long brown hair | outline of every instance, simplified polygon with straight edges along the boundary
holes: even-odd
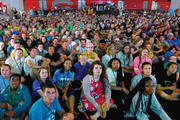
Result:
[[[45,69],[45,71],[46,69],[48,73],[48,77],[47,77],[45,82],[47,83],[45,84],[50,84],[51,83],[49,79],[50,77],[49,76],[49,72],[48,68],[44,67],[40,68],[38,72],[37,79],[39,82],[42,89],[43,87],[44,86],[42,81],[41,80],[40,74],[41,70]]]
[[[124,44],[124,45],[122,49],[122,53],[125,54],[124,49],[126,46],[129,46],[129,53],[128,51],[127,55],[130,62],[131,50],[130,51],[131,47],[129,43],[127,42],[125,43]]]
[[[98,61],[94,61],[91,65],[89,69],[87,74],[92,75],[93,75],[93,70],[95,65],[100,65],[102,68],[102,72],[100,76],[100,82],[101,82],[103,86],[103,90],[105,93],[105,89],[106,85],[105,87],[105,80],[107,80],[106,82],[110,83],[109,82],[108,79],[107,78],[106,69],[104,65],[101,61],[97,60]]]

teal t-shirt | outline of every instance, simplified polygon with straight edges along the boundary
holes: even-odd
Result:
[[[56,111],[59,112],[63,109],[62,108],[59,103],[58,100],[58,99],[56,96],[52,104],[48,107],[46,106],[44,102],[42,97],[34,103],[31,108],[29,112],[28,120],[55,120],[55,115]]]

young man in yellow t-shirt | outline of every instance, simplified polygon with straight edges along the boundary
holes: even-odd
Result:
[[[87,43],[86,46],[87,52],[84,52],[81,54],[85,54],[87,56],[89,64],[90,63],[91,63],[97,60],[100,60],[96,52],[94,52],[94,47],[93,43]]]

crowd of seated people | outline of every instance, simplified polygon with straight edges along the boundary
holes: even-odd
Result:
[[[83,120],[87,119],[96,120],[117,120],[121,119],[130,120],[145,120],[149,119],[176,120],[180,117],[175,110],[180,106],[180,66],[179,68],[180,61],[180,19],[176,16],[170,17],[167,12],[161,11],[146,11],[145,15],[142,9],[137,11],[131,10],[124,10],[122,15],[104,14],[97,15],[95,12],[89,14],[87,9],[82,10],[60,11],[56,15],[40,16],[32,16],[26,15],[15,19],[10,16],[8,20],[2,19],[0,25],[0,68],[1,72],[0,77],[0,119],[39,120],[68,119]]]

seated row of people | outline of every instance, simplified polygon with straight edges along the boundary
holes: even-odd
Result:
[[[164,74],[165,78],[173,78],[171,79],[167,79],[164,81],[158,77],[154,77],[152,74],[152,67],[151,63],[145,62],[142,65],[142,72],[139,74],[133,77],[131,84],[130,89],[126,88],[124,83],[127,82],[123,79],[118,79],[122,78],[121,63],[119,59],[115,58],[110,60],[108,69],[106,70],[104,66],[100,61],[96,61],[91,64],[88,69],[87,75],[85,74],[83,80],[79,80],[79,82],[82,82],[82,87],[80,84],[79,88],[82,88],[81,94],[79,99],[80,100],[76,101],[75,96],[75,92],[74,88],[77,83],[74,84],[74,80],[75,81],[73,77],[75,72],[72,70],[73,66],[71,59],[66,59],[63,64],[62,68],[58,69],[55,73],[52,80],[49,76],[48,69],[46,68],[41,68],[39,72],[39,76],[33,81],[32,88],[33,90],[32,95],[32,99],[34,104],[30,110],[29,119],[37,116],[34,111],[39,103],[43,111],[45,109],[42,105],[42,100],[45,104],[46,110],[52,112],[51,107],[55,111],[46,117],[55,117],[56,109],[58,112],[63,111],[64,113],[70,111],[65,116],[73,119],[73,116],[76,115],[75,103],[80,101],[81,108],[85,110],[89,117],[94,120],[98,119],[101,115],[102,118],[112,118],[111,114],[112,115],[117,117],[114,118],[120,118],[123,116],[117,116],[123,114],[118,114],[121,109],[121,105],[118,101],[124,98],[131,98],[130,102],[128,106],[130,105],[129,112],[126,112],[124,116],[126,118],[132,117],[137,119],[146,118],[150,118],[146,111],[150,108],[159,115],[161,119],[170,119],[168,115],[165,113],[157,99],[155,93],[159,96],[165,97],[171,100],[178,100],[179,91],[176,87],[176,76],[177,64],[172,62],[168,64],[166,72]],[[21,81],[21,76],[17,74],[13,74],[10,78],[10,66],[5,64],[1,68],[1,77],[5,78],[4,81],[4,88],[1,92],[1,109],[2,117],[15,117],[26,111],[30,107],[31,101],[31,96],[27,87]],[[86,55],[81,55],[79,63],[83,66],[85,66],[86,62],[82,60],[86,59]],[[16,112],[14,108],[24,105],[20,113]],[[38,117],[44,117],[44,113],[40,111],[36,113],[43,115]],[[54,86],[53,89],[46,87],[49,85]],[[171,97],[166,97],[168,93],[172,93]],[[125,103],[130,100],[126,99]],[[7,70],[7,73],[2,71]],[[56,108],[52,107],[52,106],[56,106]],[[149,100],[151,100],[151,105],[150,103]],[[8,103],[11,107],[9,108]],[[20,92],[16,91],[20,90]]]

